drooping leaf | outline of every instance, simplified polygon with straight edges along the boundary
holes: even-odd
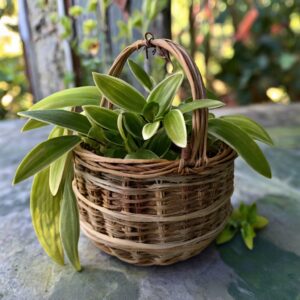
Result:
[[[27,120],[26,122],[21,129],[21,132],[23,132],[31,130],[36,129],[49,125],[49,124],[39,121],[32,119]]]
[[[124,81],[118,78],[111,76],[103,74],[95,73],[94,71],[93,75],[94,81],[97,86],[103,95],[112,103],[117,106],[129,111],[137,113],[141,113],[146,102],[142,94],[133,87]]]
[[[172,142],[166,133],[166,131],[162,129],[160,129],[152,139],[147,147],[147,149],[151,150],[153,152],[160,157],[162,157],[166,154],[170,147]]]
[[[52,195],[55,196],[57,193],[59,189],[62,179],[65,166],[66,159],[67,157],[67,153],[66,153],[52,163],[50,164],[49,177],[49,187]],[[54,127],[52,131],[49,136],[49,140],[50,139],[64,135],[65,131],[63,128],[58,127]]]
[[[45,169],[35,175],[32,186],[30,200],[30,208],[33,226],[37,237],[41,245],[50,258],[60,265],[64,265],[64,260],[63,249],[60,237],[59,225],[60,205],[62,194],[61,190],[56,196],[52,195],[49,188],[49,169]]]
[[[264,128],[260,125],[251,119],[245,116],[241,115],[230,115],[228,116],[223,116],[222,119],[235,125],[244,130],[254,139],[273,146],[273,142],[271,138]]]
[[[142,139],[142,130],[145,123],[141,116],[138,115],[130,112],[125,112],[124,114],[123,112],[124,121],[124,125],[127,131],[134,137]]]
[[[254,238],[256,235],[252,227],[249,223],[244,223],[242,226],[241,231],[242,237],[244,241],[244,242],[248,249],[252,250],[253,248],[253,242]]]
[[[60,223],[60,230],[61,238],[65,252],[68,258],[73,266],[77,271],[81,271],[81,267],[78,252],[78,242],[80,233],[79,216],[76,198],[72,188],[73,172],[72,157],[69,153],[68,158],[65,185],[64,184],[63,198],[61,206]]]
[[[155,121],[157,122],[149,123],[145,124],[142,130],[143,139],[146,140],[150,139],[153,135],[155,135],[158,130],[160,125],[160,121]]]
[[[72,130],[82,134],[87,135],[91,127],[91,125],[87,118],[81,114],[73,112],[62,110],[36,110],[32,111],[27,111],[18,113],[20,116],[27,117],[40,121],[52,124]]]
[[[53,162],[64,154],[71,150],[81,142],[81,138],[77,136],[62,136],[45,141],[41,143],[32,149],[24,158],[18,167],[12,184],[16,184],[26,179],[40,171],[48,166]]]
[[[175,73],[162,81],[152,90],[148,96],[147,101],[148,103],[153,102],[158,103],[160,107],[159,106],[159,111],[157,115],[160,116],[162,115],[171,107],[173,99],[175,96],[182,82],[183,78],[184,77],[182,73]]]
[[[159,104],[155,102],[150,102],[146,104],[143,109],[142,114],[147,121],[149,122],[153,122],[158,113],[159,109]]]
[[[129,67],[132,73],[135,77],[140,83],[148,92],[152,90],[153,86],[152,80],[142,67],[141,67],[133,61],[129,59],[128,62]]]
[[[227,224],[224,229],[217,237],[216,242],[217,244],[221,244],[225,243],[229,241],[234,237],[238,230],[238,229],[234,227],[229,224]]]
[[[83,108],[88,117],[90,117],[93,122],[94,122],[101,127],[105,128],[105,129],[117,131],[118,130],[117,123],[118,115],[116,112],[106,108],[104,108],[97,106],[84,106]]]
[[[149,150],[145,149],[139,149],[138,151],[131,153],[127,154],[125,157],[125,159],[159,159],[159,158],[156,154]]]
[[[228,145],[232,148],[256,171],[262,175],[266,177],[271,178],[271,170],[269,164],[260,148],[258,146],[246,132],[235,125],[229,122],[225,121],[221,119],[210,119],[208,122],[208,132],[212,135],[216,137]]]
[[[173,143],[179,147],[184,148],[187,146],[187,134],[186,127],[183,115],[181,111],[177,109],[176,109],[169,111],[164,118],[163,123],[167,134]]]
[[[86,105],[100,105],[100,100],[101,95],[97,87],[93,86],[86,86],[82,87],[72,88],[57,92],[41,100],[32,106],[29,110],[45,110],[62,108],[67,107],[74,107]]]
[[[199,100],[195,100],[191,102],[181,104],[178,108],[182,113],[186,113],[199,109],[203,108],[207,108],[212,109],[224,106],[225,105],[223,102],[216,100],[206,99],[203,99]]]

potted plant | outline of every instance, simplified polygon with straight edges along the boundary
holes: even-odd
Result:
[[[170,40],[147,38],[130,45],[117,57],[108,74],[93,73],[95,86],[79,87],[58,92],[33,105],[30,110],[18,114],[29,119],[23,128],[24,132],[50,124],[55,125],[47,140],[34,147],[25,157],[18,167],[14,180],[16,184],[34,175],[30,203],[33,225],[37,236],[46,253],[57,263],[64,264],[64,252],[76,270],[81,270],[77,247],[79,235],[79,215],[82,230],[99,248],[128,262],[141,265],[165,265],[186,259],[198,253],[214,240],[224,227],[231,212],[230,197],[233,191],[233,180],[234,160],[238,154],[256,171],[262,175],[271,178],[271,172],[268,162],[255,141],[272,144],[272,140],[262,127],[250,119],[241,115],[217,117],[207,111],[225,105],[220,101],[206,98],[204,86],[199,71],[184,49]],[[138,49],[151,47],[165,57],[172,55],[178,60],[184,72],[176,72],[157,84],[134,61],[129,61],[129,68],[148,93],[146,97],[133,87],[118,77],[130,54]],[[171,104],[184,78],[185,73],[192,90],[192,98],[176,107]]]

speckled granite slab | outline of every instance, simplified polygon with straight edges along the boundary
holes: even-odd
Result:
[[[8,121],[0,122],[0,299],[32,300],[37,299],[73,300],[118,299],[122,300],[147,299],[178,299],[182,300],[197,299],[239,299],[286,300],[300,299],[300,116],[300,105],[282,106],[272,106],[264,105],[221,111],[227,113],[245,113],[268,127],[268,129],[276,144],[274,148],[263,148],[271,163],[273,171],[273,180],[267,180],[251,171],[240,159],[236,161],[234,204],[242,200],[248,202],[257,201],[260,212],[269,218],[271,224],[255,238],[255,248],[252,252],[246,249],[239,238],[221,247],[211,246],[201,254],[187,261],[166,267],[136,267],[124,263],[99,251],[82,234],[79,247],[81,259],[84,269],[82,273],[75,273],[70,266],[60,267],[51,262],[44,253],[35,237],[31,224],[29,210],[29,200],[30,180],[15,187],[10,186],[15,168],[22,157],[35,144],[47,136],[46,130],[28,132],[24,134],[18,133],[23,121]]]

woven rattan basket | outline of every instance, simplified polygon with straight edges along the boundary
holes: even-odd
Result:
[[[167,265],[186,259],[199,253],[212,242],[224,227],[231,210],[230,198],[233,191],[234,161],[236,154],[232,149],[225,145],[221,146],[218,153],[211,158],[207,157],[207,137],[208,115],[207,108],[193,112],[193,130],[191,140],[188,147],[182,151],[181,159],[175,161],[161,160],[145,160],[117,159],[99,156],[81,146],[77,147],[74,152],[75,178],[73,186],[78,202],[82,230],[100,249],[126,262],[141,265]],[[166,56],[173,55],[181,65],[188,79],[194,99],[200,99],[205,97],[205,91],[201,76],[195,64],[183,48],[170,40],[153,38],[137,41],[125,49],[116,59],[108,74],[118,77],[128,57],[135,51],[143,47],[147,50],[151,47],[155,48],[157,53]],[[112,107],[108,100],[102,99],[101,106]]]

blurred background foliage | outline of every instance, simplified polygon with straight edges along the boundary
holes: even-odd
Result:
[[[55,12],[50,15],[51,22],[59,26],[59,38],[63,41],[67,41],[80,62],[80,78],[76,81],[73,72],[65,73],[64,78],[65,86],[91,84],[89,75],[91,71],[106,72],[115,56],[114,51],[118,52],[128,44],[139,38],[143,38],[144,33],[150,30],[157,37],[163,32],[154,26],[156,21],[162,14],[171,16],[170,28],[163,28],[168,35],[172,33],[172,38],[187,48],[199,67],[208,88],[230,105],[242,105],[254,103],[271,102],[287,104],[300,99],[300,0],[247,0],[243,1],[225,0],[170,0],[131,0],[131,9],[128,9],[129,0],[91,0],[82,2],[74,1],[68,7],[66,14],[62,16]],[[25,109],[31,105],[33,98],[30,93],[22,51],[22,43],[18,34],[17,0],[0,0],[0,118],[12,118],[17,111]],[[137,59],[153,77],[159,80],[165,75],[165,66],[163,60],[151,57],[150,61],[145,61],[143,55],[138,55]],[[108,11],[112,4],[117,5],[121,13],[119,17],[112,20],[117,29],[117,34],[110,32],[107,26]],[[46,7],[49,1],[39,0],[39,5]]]

